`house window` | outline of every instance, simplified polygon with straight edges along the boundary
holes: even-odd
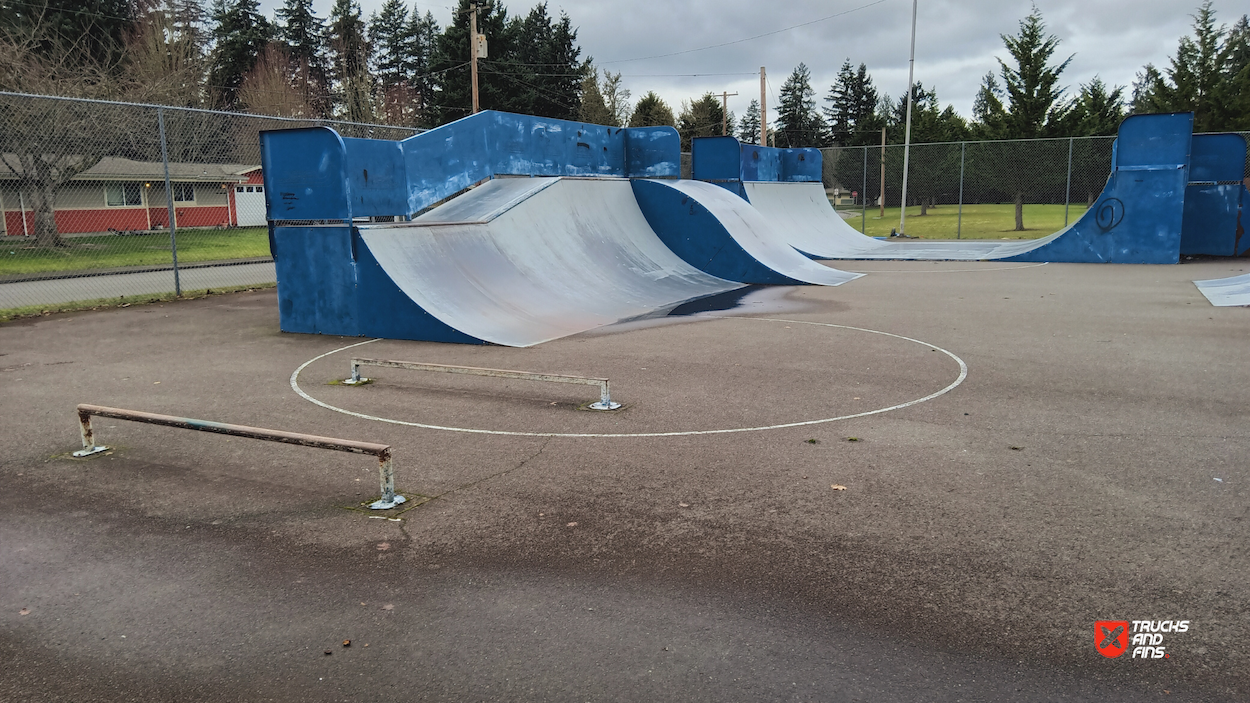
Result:
[[[188,183],[172,183],[172,189],[174,202],[195,202],[194,184]]]
[[[142,204],[142,195],[139,183],[110,183],[105,185],[106,204],[111,207],[137,206]]]

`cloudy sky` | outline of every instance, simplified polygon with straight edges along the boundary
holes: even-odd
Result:
[[[652,89],[677,109],[681,101],[708,91],[740,93],[730,99],[730,109],[741,115],[750,99],[759,95],[758,68],[767,67],[770,114],[784,79],[800,61],[810,67],[818,97],[824,96],[844,59],[866,64],[879,90],[898,96],[906,93],[912,3],[907,0],[788,0],[781,2],[727,0],[549,0],[550,13],[566,12],[579,29],[578,44],[603,68],[622,73],[635,98]],[[1166,65],[1181,35],[1189,32],[1197,0],[1035,0],[1051,32],[1062,40],[1057,55],[1075,55],[1063,79],[1072,90],[1097,75],[1109,84],[1128,87],[1144,64]],[[940,100],[967,116],[983,74],[998,67],[994,57],[1007,57],[999,34],[1013,34],[1034,3],[1029,0],[919,0],[915,77],[927,87],[936,87]],[[416,0],[420,12],[431,11],[443,27],[450,22],[454,1]],[[1215,0],[1218,21],[1230,24],[1246,11],[1245,0]],[[526,13],[537,0],[502,0],[510,15]],[[319,17],[326,17],[333,0],[318,0],[313,4]],[[359,0],[366,17],[380,6],[383,0]],[[281,0],[261,0],[262,10],[271,15]],[[736,41],[797,25],[803,26],[747,41]],[[729,42],[727,46],[692,51]]]

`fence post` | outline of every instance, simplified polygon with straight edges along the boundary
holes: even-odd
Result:
[[[169,164],[163,108],[157,107],[159,134],[161,144],[164,173],[165,193],[167,202],[168,224],[170,232],[172,258],[176,296],[181,297],[180,275],[178,268],[176,241],[176,218],[169,171]]]
[[[863,145],[863,165],[861,197],[861,232],[866,235],[866,204],[867,192],[866,188],[867,180],[867,153],[868,145]]]
[[[964,182],[965,164],[966,142],[961,142],[961,164],[959,184],[959,201],[957,223],[957,239],[961,239],[962,214]]]
[[[1069,141],[1069,148],[1067,168],[1067,179],[1065,191],[1065,221],[1064,226],[1068,227],[1069,217],[1070,190],[1072,171],[1072,162],[1074,138],[1070,136]]]

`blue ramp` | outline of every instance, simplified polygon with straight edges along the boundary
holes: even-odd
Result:
[[[811,166],[809,155],[788,183],[772,179],[772,172],[756,167],[755,180],[742,178],[742,194],[786,237],[791,246],[809,256],[824,259],[1001,260],[1007,261],[1158,264],[1179,262],[1192,137],[1192,113],[1129,116],[1121,125],[1110,176],[1100,196],[1086,213],[1070,226],[1043,239],[1022,241],[938,241],[888,242],[866,237],[842,220],[825,197],[822,183],[806,180],[805,171],[819,173],[819,165]],[[786,163],[779,155],[749,156],[763,151],[764,147],[742,147],[742,174],[750,174],[748,163]],[[783,167],[777,173],[785,179],[787,171]]]
[[[816,263],[792,248],[762,215],[737,194],[713,184],[688,180],[675,181],[635,180],[632,186],[639,206],[649,225],[664,243],[687,263],[713,276],[753,284],[811,284],[836,286],[864,275],[845,272]]]

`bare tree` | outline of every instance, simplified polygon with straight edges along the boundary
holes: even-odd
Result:
[[[258,58],[254,67],[245,77],[239,91],[239,100],[251,113],[287,117],[313,117],[314,113],[306,91],[296,88],[293,82],[294,67],[287,53],[277,43],[270,43]]]
[[[64,37],[40,17],[20,27],[0,30],[0,91],[107,100],[156,100],[186,104],[198,100],[200,67],[197,51],[178,42],[164,13],[151,11],[125,38],[126,51],[114,53],[84,51],[84,37]],[[105,156],[149,154],[156,139],[155,120],[136,120],[133,108],[45,99],[0,98],[0,166],[14,178],[22,198],[34,215],[34,234],[37,246],[67,247],[56,226],[55,209],[57,192],[66,183],[99,163]]]

